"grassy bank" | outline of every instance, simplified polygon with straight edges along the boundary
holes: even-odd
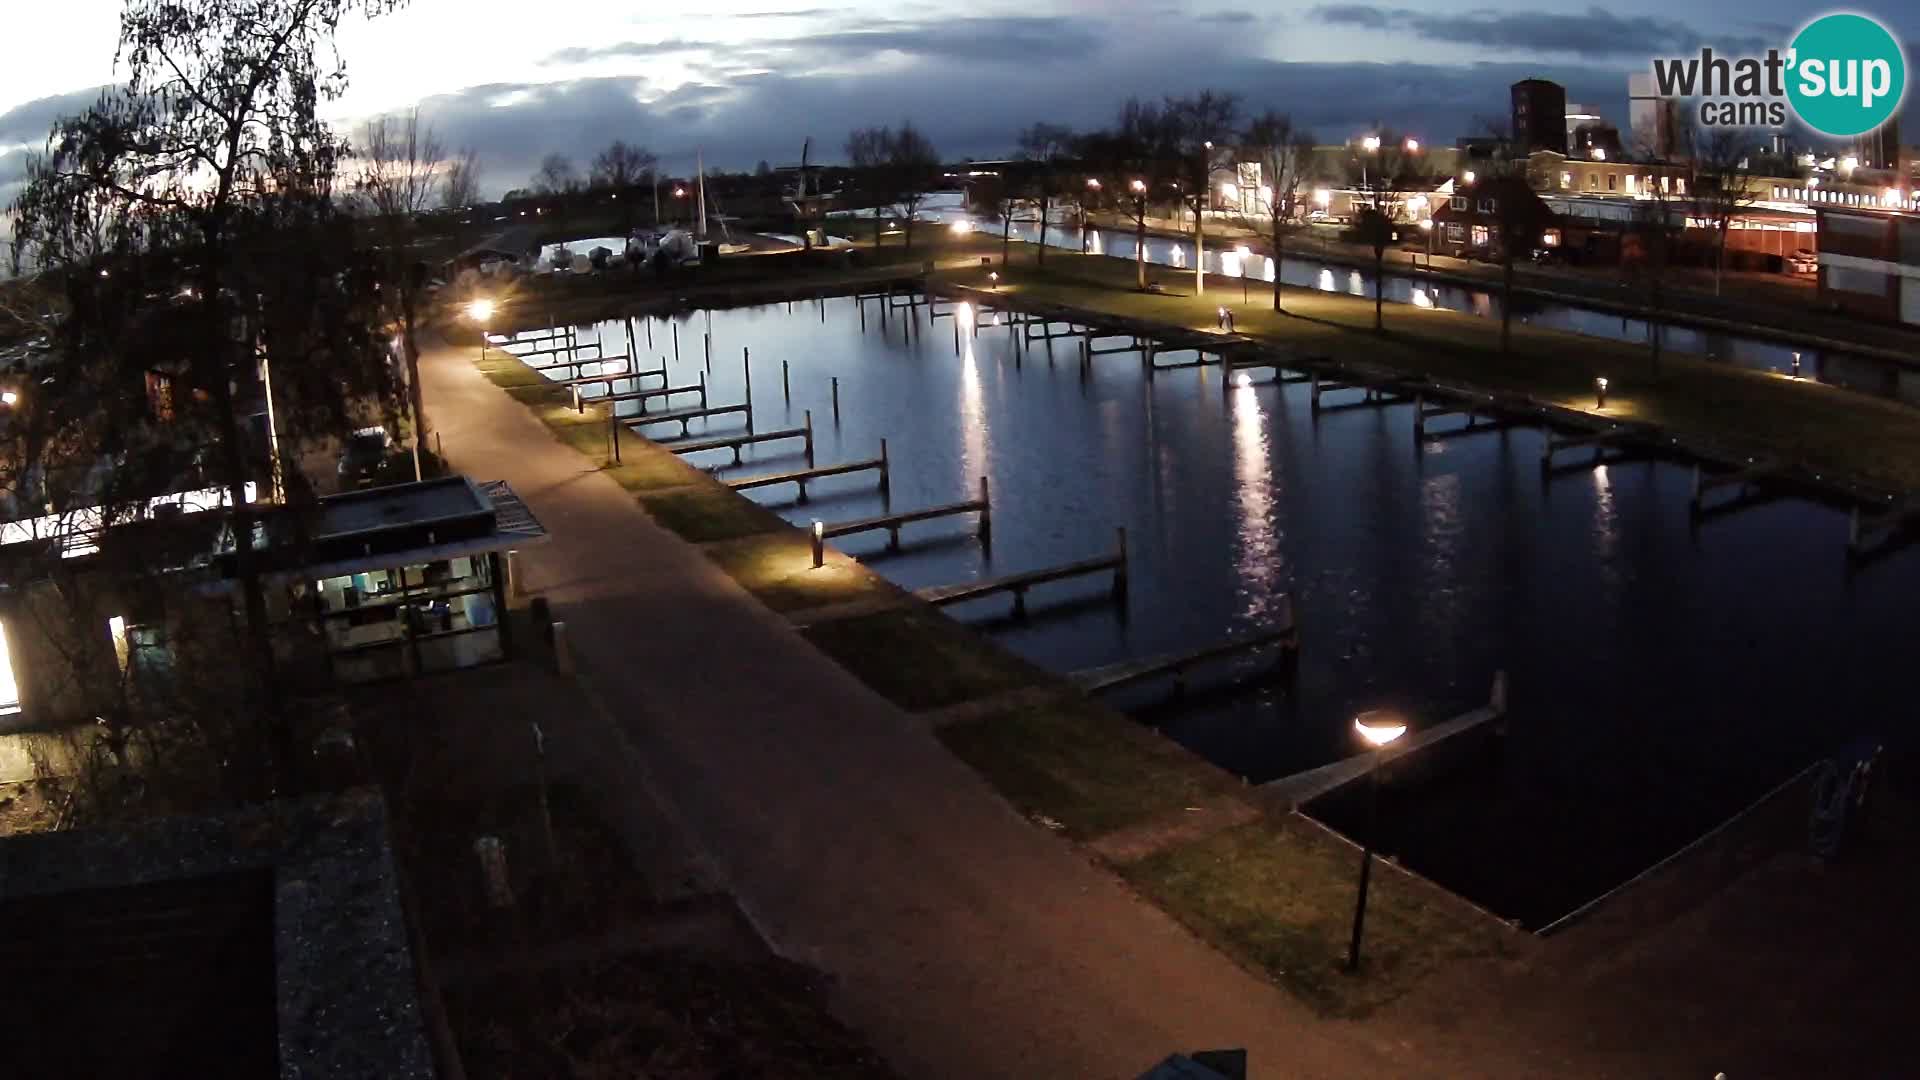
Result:
[[[1793,460],[1891,492],[1920,488],[1920,409],[1830,386],[1753,371],[1667,351],[1656,373],[1645,348],[1515,323],[1511,353],[1500,352],[1498,321],[1455,312],[1387,304],[1384,333],[1374,332],[1372,299],[1297,288],[1283,291],[1284,315],[1271,311],[1271,291],[1255,287],[1243,304],[1238,279],[1211,277],[1205,297],[1194,297],[1192,272],[1149,267],[1149,279],[1165,284],[1166,295],[1135,292],[1135,268],[1126,261],[1050,251],[1044,267],[1017,263],[1003,273],[999,290],[1021,300],[1065,305],[1194,329],[1213,330],[1221,304],[1233,310],[1238,332],[1308,354],[1371,363],[1426,377],[1535,399],[1612,418],[1655,424],[1687,437],[1723,444],[1734,450]],[[960,284],[985,285],[982,272],[958,269],[941,275]],[[1594,378],[1609,379],[1608,408],[1595,409]]]
[[[569,396],[511,357],[492,352],[479,366],[488,378],[524,402],[553,433],[628,489],[661,525],[696,544],[750,594],[774,610],[797,614],[849,605],[880,607],[870,613],[810,622],[801,632],[822,653],[905,710],[926,713],[964,705],[967,716],[940,718],[937,736],[1024,814],[1086,844],[1121,835],[1162,837],[1117,868],[1155,903],[1245,965],[1271,977],[1323,1012],[1353,1016],[1403,994],[1441,958],[1485,954],[1485,938],[1509,933],[1422,883],[1404,878],[1382,889],[1406,913],[1384,916],[1371,936],[1382,959],[1359,977],[1331,976],[1325,960],[1340,953],[1352,902],[1352,868],[1303,841],[1319,831],[1289,814],[1213,833],[1183,829],[1196,809],[1226,803],[1239,808],[1232,820],[1259,819],[1237,779],[1003,649],[992,640],[920,603],[856,561],[837,554],[816,571],[806,534],[661,447],[637,436],[623,436],[623,465],[609,466],[606,416],[599,405],[575,414]]]

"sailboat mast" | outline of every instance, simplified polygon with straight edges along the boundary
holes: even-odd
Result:
[[[707,233],[707,214],[703,159],[700,152],[696,150],[696,160],[698,177],[697,190],[697,220],[696,235],[701,241],[705,240]]]

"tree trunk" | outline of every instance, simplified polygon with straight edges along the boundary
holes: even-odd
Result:
[[[881,207],[878,204],[874,209],[874,246],[878,249],[881,245],[883,224]]]
[[[1275,271],[1273,283],[1273,310],[1277,313],[1284,313],[1281,298],[1283,271],[1283,251],[1284,227],[1276,214],[1273,231],[1272,255]]]
[[[1147,286],[1146,262],[1144,252],[1146,233],[1146,213],[1143,206],[1136,218],[1137,227],[1136,240],[1137,287],[1144,292]]]
[[[1197,200],[1195,209],[1194,228],[1194,236],[1195,248],[1194,252],[1195,296],[1204,295],[1204,274],[1203,217],[1199,210]]]
[[[1384,256],[1384,246],[1378,244],[1375,248],[1375,278],[1374,285],[1376,298],[1375,313],[1375,324],[1374,329],[1378,332],[1383,331],[1383,290],[1384,274],[1383,270]]]
[[[424,479],[423,457],[425,440],[428,432],[424,409],[419,367],[419,351],[415,337],[414,300],[409,290],[402,295],[402,327],[403,353],[407,367],[409,408],[413,429],[413,454],[417,481]],[[483,326],[482,335],[486,332]]]
[[[1040,201],[1038,241],[1036,252],[1036,263],[1043,266],[1048,226],[1048,217],[1050,209],[1050,199],[1044,191]]]
[[[1008,266],[1010,257],[1011,208],[1009,207],[1003,210],[1003,240],[1002,267]]]
[[[1503,244],[1502,252],[1503,256],[1502,263],[1503,276],[1501,336],[1501,351],[1503,355],[1511,353],[1511,324],[1513,308],[1514,264],[1512,250]]]
[[[914,208],[910,206],[904,221],[904,229],[903,238],[905,250],[911,251],[912,234],[915,214]]]

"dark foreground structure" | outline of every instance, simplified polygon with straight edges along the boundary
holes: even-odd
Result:
[[[423,1025],[383,804],[376,794],[359,792],[245,810],[217,818],[180,818],[123,828],[33,834],[0,839],[0,1036],[9,1075],[25,1077],[379,1077],[401,1080],[435,1075]]]

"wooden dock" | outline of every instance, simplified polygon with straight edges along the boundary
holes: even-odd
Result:
[[[543,346],[523,352],[515,352],[508,350],[513,355],[524,360],[528,358],[574,352],[590,348],[597,352],[604,351],[600,342],[576,342],[569,339],[563,344],[551,346]]]
[[[877,471],[880,477],[879,488],[883,493],[890,490],[890,469],[886,440],[882,438],[880,456],[874,459],[767,474],[724,480],[726,486],[737,491],[792,483],[797,486],[800,504],[808,501],[808,484],[814,480],[866,471]]]
[[[1903,499],[1894,501],[1884,509],[1876,512],[1866,513],[1857,506],[1851,511],[1849,521],[1848,553],[1851,558],[1864,559],[1886,553],[1896,546],[1902,533],[1910,533],[1920,526],[1920,492],[1916,492]]]
[[[1716,510],[1728,508],[1745,499],[1749,489],[1761,481],[1778,477],[1786,471],[1784,463],[1769,459],[1753,462],[1745,467],[1730,472],[1706,475],[1698,463],[1693,466],[1689,511],[1696,516],[1710,514]],[[1735,489],[1733,501],[1709,506],[1709,498],[1714,492],[1728,488]]]
[[[1274,668],[1278,669],[1297,651],[1298,634],[1290,595],[1284,598],[1285,604],[1280,628],[1242,636],[1196,648],[1126,661],[1072,673],[1071,678],[1086,692],[1095,693],[1163,676],[1172,676],[1175,697],[1185,694],[1188,670],[1202,664],[1277,646]]]
[[[1290,808],[1297,808],[1352,782],[1365,777],[1375,768],[1442,744],[1506,716],[1506,677],[1504,671],[1495,674],[1489,703],[1432,727],[1411,731],[1382,750],[1365,752],[1259,785],[1263,796]]]
[[[744,404],[729,405],[690,407],[653,414],[619,418],[623,423],[635,429],[662,423],[680,422],[682,438],[690,436],[690,420],[735,414],[744,416],[750,428],[753,419],[751,406]]]
[[[1443,397],[1438,401],[1430,402],[1427,393],[1416,394],[1413,421],[1413,431],[1416,439],[1439,438],[1464,434],[1478,430],[1490,430],[1506,426],[1508,422],[1493,413],[1478,400],[1463,393],[1456,396]],[[1428,422],[1450,416],[1465,417],[1464,425],[1429,432]]]
[[[1313,414],[1338,410],[1393,405],[1409,400],[1402,394],[1390,387],[1377,386],[1365,383],[1324,380],[1315,372],[1310,375],[1310,409]],[[1322,402],[1323,395],[1348,390],[1363,391],[1360,400],[1347,401],[1329,405]]]
[[[673,397],[684,395],[697,395],[701,407],[708,405],[706,386],[703,382],[678,386],[667,386],[608,394],[589,399],[597,403],[615,404],[628,401],[640,402],[640,415],[646,415],[646,401],[664,399],[670,402]],[[667,372],[662,368],[639,372],[632,377],[659,376],[664,384]]]
[[[603,372],[590,375],[578,375],[562,378],[548,379],[548,385],[559,387],[572,387],[635,377],[656,372],[664,373],[664,369],[653,369],[647,372],[636,372],[632,369],[631,358],[623,355],[601,359],[582,361],[579,367],[589,363],[622,363],[621,371],[614,372]],[[550,365],[556,367],[571,365]]]
[[[1624,427],[1614,427],[1602,431],[1592,432],[1566,437],[1556,437],[1549,432],[1542,449],[1541,466],[1543,472],[1554,469],[1554,458],[1563,451],[1590,448],[1594,451],[1593,464],[1599,464],[1606,449],[1621,445],[1633,435],[1632,430]]]
[[[921,589],[914,594],[919,598],[936,606],[958,603],[1005,592],[1014,596],[1013,614],[1018,618],[1026,615],[1026,592],[1035,586],[1076,577],[1112,571],[1114,575],[1111,594],[1118,601],[1124,601],[1128,586],[1125,528],[1117,529],[1117,550],[1112,554],[1078,561],[1055,567],[960,584]]]
[[[903,525],[973,512],[979,513],[977,532],[983,543],[991,543],[991,509],[988,479],[983,475],[980,479],[980,494],[978,498],[944,505],[824,525],[821,534],[824,539],[884,529],[889,533],[888,550],[898,550],[900,546],[900,530]]]

